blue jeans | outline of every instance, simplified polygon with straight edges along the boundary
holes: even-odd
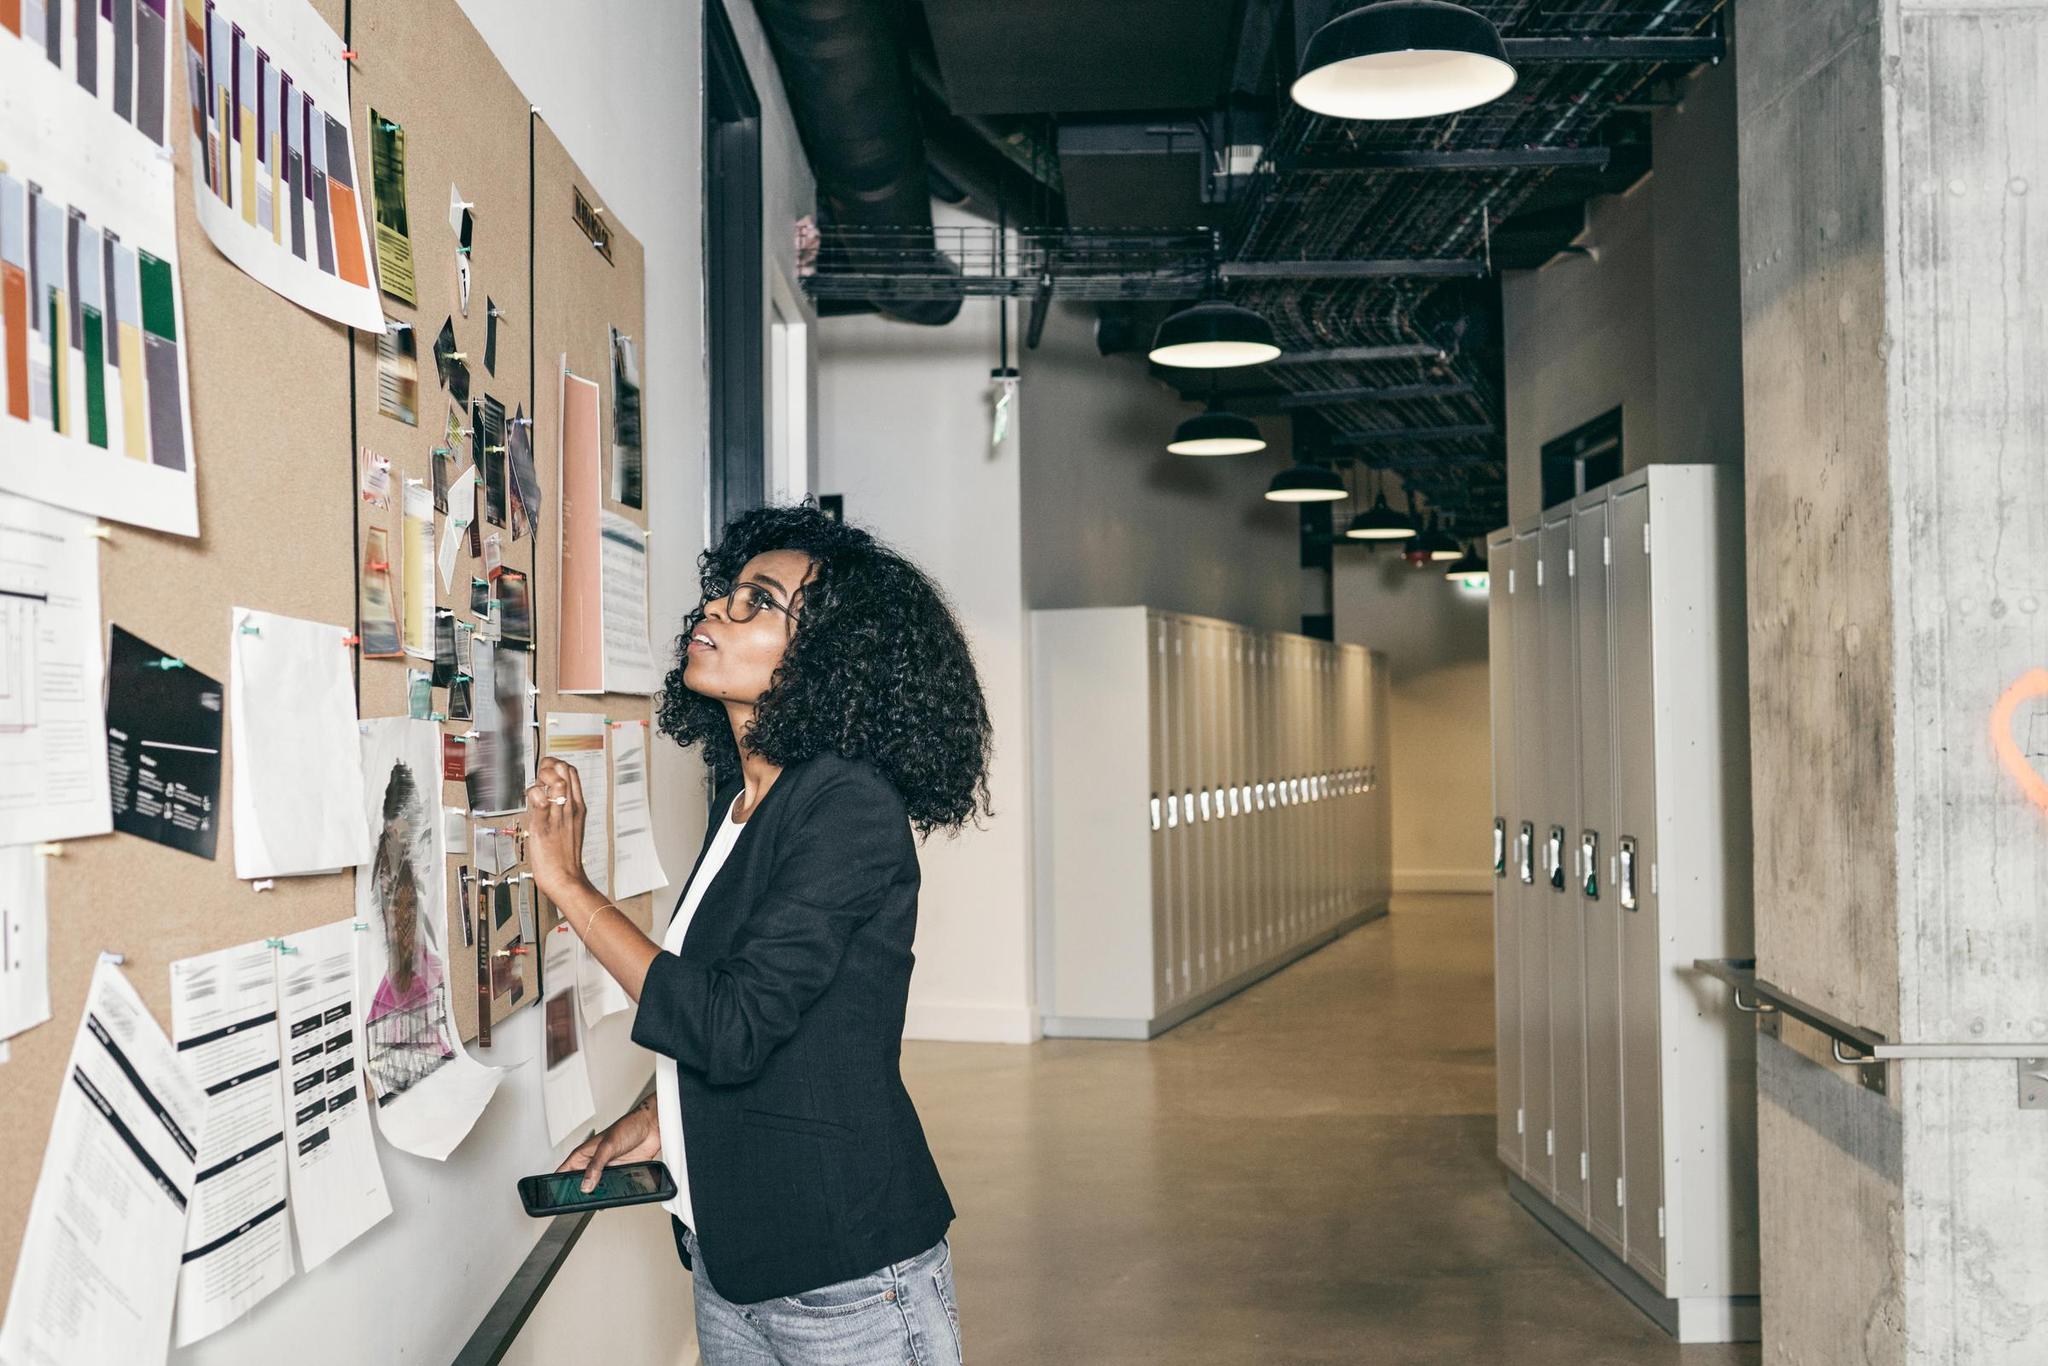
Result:
[[[735,1304],[723,1298],[711,1284],[694,1231],[685,1230],[685,1244],[692,1263],[696,1329],[703,1366],[960,1366],[962,1351],[947,1237],[919,1255],[860,1277],[790,1296],[749,1304]]]

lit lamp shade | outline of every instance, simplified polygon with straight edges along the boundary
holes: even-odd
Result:
[[[1405,540],[1417,534],[1412,521],[1389,507],[1383,494],[1378,494],[1372,507],[1356,515],[1346,527],[1344,534],[1347,538],[1370,541],[1392,541]]]
[[[1208,411],[1190,417],[1179,424],[1167,448],[1170,453],[1193,456],[1217,456],[1251,453],[1264,450],[1267,444],[1255,422],[1245,416],[1225,411]]]
[[[1270,501],[1296,503],[1326,501],[1340,501],[1347,496],[1347,490],[1342,480],[1334,470],[1324,466],[1298,463],[1274,475],[1265,496]]]
[[[1172,367],[1208,369],[1264,364],[1282,354],[1271,327],[1259,314],[1222,300],[1201,302],[1166,318],[1158,327],[1148,359],[1156,363]]]
[[[1290,90],[1295,103],[1313,112],[1334,118],[1384,120],[1428,118],[1471,108],[1501,97],[1515,84],[1516,76],[1494,24],[1468,8],[1438,0],[1380,0],[1331,19],[1312,35],[1303,55],[1302,73]]]
[[[1475,587],[1485,585],[1489,579],[1488,562],[1468,548],[1461,557],[1447,566],[1445,573],[1446,579]]]
[[[1433,526],[1426,530],[1418,542],[1418,548],[1427,550],[1429,562],[1449,562],[1459,560],[1464,552],[1457,541],[1439,527]]]

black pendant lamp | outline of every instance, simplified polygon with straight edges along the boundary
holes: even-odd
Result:
[[[1459,559],[1463,552],[1459,543],[1449,535],[1440,522],[1432,520],[1416,543],[1415,549],[1425,551],[1429,562],[1451,562]]]
[[[1282,354],[1271,325],[1258,313],[1220,299],[1209,299],[1167,317],[1158,327],[1148,359],[1156,363],[1171,367],[1211,369],[1262,364]]]
[[[1274,476],[1265,494],[1266,499],[1277,502],[1298,503],[1323,501],[1332,502],[1341,501],[1349,495],[1342,478],[1329,466],[1298,462]]]
[[[1372,507],[1356,515],[1345,528],[1344,535],[1350,539],[1370,541],[1401,541],[1417,535],[1413,520],[1395,511],[1388,505],[1383,492],[1378,492]]]
[[[1302,71],[1290,90],[1295,102],[1311,112],[1335,118],[1385,120],[1428,118],[1471,108],[1499,98],[1514,85],[1517,78],[1495,25],[1471,9],[1439,0],[1380,0],[1332,18],[1312,35],[1303,54]]]
[[[1489,581],[1488,562],[1477,554],[1475,548],[1467,547],[1459,559],[1449,564],[1445,570],[1445,577],[1450,581],[1461,582],[1470,587],[1486,586]]]
[[[1249,417],[1223,410],[1212,408],[1207,411],[1191,416],[1179,424],[1167,448],[1170,453],[1193,456],[1217,456],[1252,453],[1266,449],[1267,444],[1256,423]]]

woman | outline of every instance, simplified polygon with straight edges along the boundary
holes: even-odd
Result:
[[[582,1170],[589,1190],[606,1164],[663,1158],[676,1180],[677,1247],[694,1276],[697,1331],[705,1366],[896,1366],[960,1361],[947,1229],[954,1213],[898,1070],[920,881],[915,839],[987,813],[988,715],[970,652],[943,596],[915,565],[809,505],[748,512],[699,561],[705,601],[688,617],[660,705],[660,728],[682,745],[701,744],[717,785],[702,853],[660,945],[650,940],[588,883],[579,864],[584,807],[575,770],[550,758],[527,793],[527,852],[537,883],[598,960],[640,1004],[632,1036],[657,1054],[657,1095],[572,1152],[561,1169]]]

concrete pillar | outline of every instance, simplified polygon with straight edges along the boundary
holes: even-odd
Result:
[[[1742,0],[1737,13],[1757,948],[1760,974],[1842,1018],[1908,1042],[2048,1042],[2048,782],[2048,567],[2048,0]],[[1760,1142],[1766,1363],[2036,1363],[2048,1361],[2048,1112],[2020,1110],[2014,1061],[1916,1061],[1891,1064],[1884,1094],[1865,1089],[1812,1032],[1790,1022],[1760,1043]]]

